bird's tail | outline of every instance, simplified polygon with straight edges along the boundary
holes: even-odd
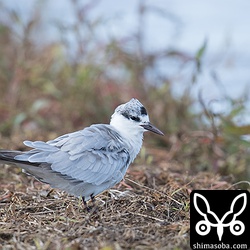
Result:
[[[0,150],[0,164],[3,163],[1,164],[15,165],[21,168],[24,173],[34,176],[35,178],[43,182],[47,183],[45,180],[47,175],[51,173],[52,171],[49,165],[50,164],[42,163],[33,163],[25,161],[17,160],[14,158],[18,155],[20,155],[24,153],[25,152],[10,150]]]
[[[0,163],[7,164],[16,164],[21,162],[17,160],[15,160],[15,156],[22,154],[22,152],[21,151],[7,150],[0,150]]]
[[[31,175],[41,182],[49,184],[53,188],[58,188],[67,191],[67,192],[76,196],[82,196],[82,191],[93,188],[93,185],[90,183],[85,183],[82,181],[63,174],[55,171],[51,169],[51,164],[44,162],[39,162],[35,163],[21,160],[16,160],[15,157],[22,154],[26,152],[7,150],[0,150],[0,163],[6,164],[10,164],[15,165],[21,168],[26,174]],[[90,195],[89,197],[85,197],[85,201],[86,200],[90,199]]]

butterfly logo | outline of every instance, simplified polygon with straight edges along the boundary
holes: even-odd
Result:
[[[247,197],[246,193],[240,194],[234,198],[231,204],[230,209],[223,215],[220,220],[217,215],[212,211],[211,212],[210,206],[206,198],[202,195],[198,193],[194,193],[193,203],[196,210],[204,219],[203,219],[196,223],[195,229],[198,234],[202,236],[208,235],[212,227],[217,228],[217,234],[220,242],[221,242],[225,227],[229,227],[231,233],[236,236],[243,234],[245,230],[245,226],[242,221],[236,219],[243,212],[246,207],[247,203]],[[239,208],[240,203],[243,198],[243,205]],[[199,207],[198,202],[200,205]]]

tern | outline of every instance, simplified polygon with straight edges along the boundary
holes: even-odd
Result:
[[[150,131],[160,135],[164,135],[161,131],[151,124],[146,109],[137,99],[133,98],[128,102],[117,107],[111,117],[110,124],[95,124],[76,132],[66,134],[52,140],[46,142],[40,141],[24,141],[23,144],[33,149],[26,151],[0,150],[0,163],[15,165],[23,169],[24,172],[34,177],[38,180],[49,185],[53,188],[57,188],[75,196],[81,197],[86,206],[88,199],[94,201],[95,196],[112,187],[122,181],[129,166],[138,154],[142,146],[144,131]]]

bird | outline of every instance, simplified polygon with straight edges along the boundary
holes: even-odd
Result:
[[[81,130],[63,135],[47,142],[41,141],[24,141],[23,144],[32,149],[28,151],[0,150],[0,163],[11,165],[15,165],[23,169],[23,172],[34,177],[41,182],[48,184],[53,188],[57,188],[77,197],[81,197],[84,204],[87,206],[87,201],[94,200],[97,195],[111,188],[123,180],[126,172],[129,166],[134,160],[138,154],[142,146],[144,132],[149,131],[161,135],[165,135],[161,131],[150,123],[149,117],[146,109],[137,98],[132,98],[131,100],[118,106],[111,117],[110,124],[94,124]]]

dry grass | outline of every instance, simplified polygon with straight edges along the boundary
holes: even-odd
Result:
[[[0,188],[0,246],[4,249],[189,249],[189,194],[192,189],[224,189],[232,186],[220,176],[205,172],[192,176],[185,172],[182,167],[172,163],[168,163],[162,159],[147,166],[134,164],[129,170],[125,180],[126,185],[120,185],[110,192],[105,192],[98,197],[94,208],[89,213],[85,210],[80,200],[57,190],[50,191],[49,186],[39,183],[32,178],[22,174],[18,168],[7,166],[1,167],[0,172],[1,183]]]

